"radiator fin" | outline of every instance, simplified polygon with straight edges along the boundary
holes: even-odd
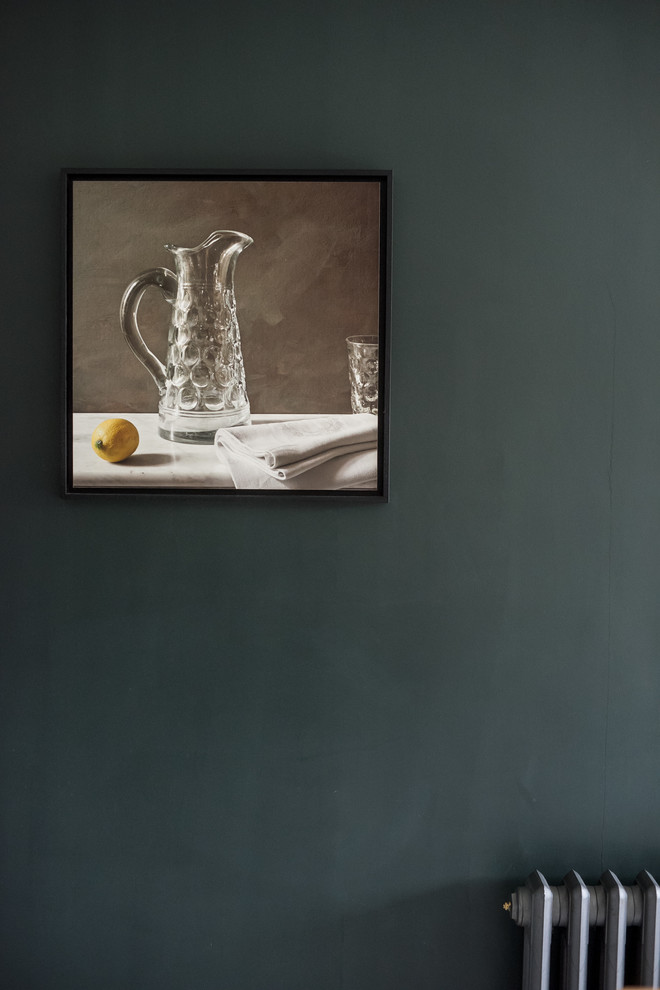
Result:
[[[566,990],[586,990],[589,934],[590,896],[588,889],[579,875],[573,870],[568,873],[563,881],[568,892],[567,947],[565,959],[564,983]]]
[[[611,870],[607,870],[595,886],[587,886],[576,871],[571,870],[558,886],[551,886],[539,871],[534,871],[514,893],[506,906],[515,922],[524,929],[523,968],[522,990],[586,990],[597,985],[599,990],[623,990],[626,977],[637,981],[634,986],[660,987],[660,886],[647,870],[640,872],[631,886],[624,886]],[[603,931],[598,973],[589,973],[590,957],[589,951],[590,932],[594,927]],[[561,939],[560,968],[555,972],[557,953],[551,954],[553,938]],[[627,936],[631,927],[638,928],[639,938],[634,940]]]
[[[641,947],[641,984],[650,987],[657,987],[660,982],[660,887],[648,871],[642,871],[637,878],[637,882],[642,891],[643,899],[643,909]]]

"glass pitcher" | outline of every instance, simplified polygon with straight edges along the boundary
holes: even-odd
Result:
[[[198,247],[186,248],[164,245],[175,257],[176,274],[166,268],[157,268],[142,273],[127,287],[121,303],[120,318],[123,333],[133,352],[153,377],[160,394],[158,432],[163,438],[184,443],[212,444],[217,428],[248,424],[250,420],[250,409],[247,395],[234,288],[234,272],[237,258],[253,241],[248,235],[235,231],[214,231]],[[158,286],[172,307],[166,366],[147,348],[138,328],[137,311],[144,292],[148,286]]]

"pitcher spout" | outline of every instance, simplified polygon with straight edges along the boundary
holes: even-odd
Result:
[[[215,230],[197,246],[189,248],[166,244],[165,248],[173,254],[176,260],[178,276],[181,284],[195,284],[209,282],[226,285],[231,282],[236,260],[243,250],[253,243],[253,238],[239,231],[225,230]]]
[[[216,230],[207,236],[204,241],[192,248],[180,247],[173,244],[166,244],[165,248],[173,254],[196,254],[214,248],[220,252],[232,247],[242,250],[253,243],[253,239],[248,235],[238,231],[226,230]]]

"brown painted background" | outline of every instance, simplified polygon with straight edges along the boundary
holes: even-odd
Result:
[[[254,241],[237,260],[235,280],[238,315],[251,411],[283,413],[350,412],[345,336],[378,332],[379,221],[379,183],[354,181],[192,181],[78,179],[73,195],[73,411],[106,412],[156,411],[159,394],[150,375],[130,351],[121,331],[118,311],[126,286],[143,270],[162,266],[174,270],[174,258],[163,245],[197,246],[215,229],[236,229],[250,235]],[[165,363],[169,307],[157,289],[148,289],[140,305],[137,322],[150,349]]]

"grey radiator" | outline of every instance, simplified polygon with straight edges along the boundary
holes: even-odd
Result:
[[[641,871],[632,886],[624,886],[609,869],[595,886],[587,886],[575,871],[570,871],[559,886],[551,886],[537,870],[511,896],[511,901],[504,905],[515,922],[524,929],[523,981],[521,990],[586,990],[595,986],[600,990],[623,990],[626,979],[629,986],[658,987],[660,980],[660,887],[648,871]],[[590,931],[597,929],[592,940],[598,942],[598,952],[589,951]]]

